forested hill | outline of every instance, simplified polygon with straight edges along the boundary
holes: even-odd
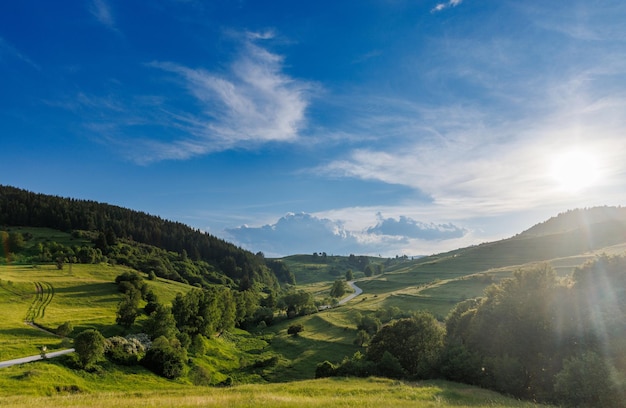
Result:
[[[278,279],[275,272],[276,268],[269,268],[261,254],[256,255],[216,237],[178,222],[169,221],[153,215],[116,206],[87,200],[79,200],[35,193],[13,187],[0,185],[0,226],[44,227],[69,232],[78,230],[98,233],[100,247],[107,247],[107,241],[122,239],[160,248],[166,251],[178,253],[193,261],[208,263],[211,271],[224,274],[232,281],[244,287],[256,283],[271,287],[277,286],[278,280],[289,281],[294,278],[287,273],[279,274]]]

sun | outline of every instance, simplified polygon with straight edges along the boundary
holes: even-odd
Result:
[[[598,181],[600,177],[600,167],[597,158],[591,153],[581,150],[572,150],[555,155],[552,160],[550,175],[560,190],[571,193],[578,193],[595,185]]]

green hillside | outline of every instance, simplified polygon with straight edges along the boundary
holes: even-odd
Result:
[[[626,241],[624,211],[608,208],[566,213],[511,238],[417,259],[355,256],[297,255],[271,261],[255,255],[265,273],[295,276],[296,283],[279,287],[230,277],[221,272],[231,262],[194,260],[187,254],[118,236],[108,242],[105,253],[97,245],[104,232],[83,230],[63,231],[48,227],[14,226],[0,228],[3,244],[0,259],[0,305],[4,318],[0,323],[0,361],[37,354],[44,345],[49,352],[74,346],[72,341],[84,330],[95,329],[107,338],[152,331],[156,323],[172,321],[165,335],[152,337],[163,352],[174,353],[181,368],[168,380],[151,365],[119,362],[111,353],[90,367],[80,367],[75,353],[53,360],[0,369],[0,395],[9,396],[15,406],[27,405],[21,394],[47,398],[74,393],[76,406],[84,406],[86,399],[102,402],[95,405],[128,406],[132,400],[120,402],[120,393],[132,392],[149,402],[171,398],[175,405],[211,404],[215,400],[232,406],[249,405],[241,396],[255,390],[255,406],[293,405],[316,406],[325,401],[334,406],[380,406],[379,393],[399,407],[409,400],[435,406],[530,406],[470,387],[444,382],[415,383],[418,378],[449,378],[506,392],[521,398],[553,401],[549,385],[535,384],[523,368],[547,373],[550,384],[568,360],[592,365],[596,345],[602,345],[611,365],[598,369],[625,371],[626,362],[619,358],[625,349],[620,311],[626,302],[611,303],[624,297],[622,279]],[[325,379],[312,381],[322,361],[353,376],[364,363],[366,377],[400,362],[393,356],[384,363],[367,360],[370,341],[399,322],[414,319],[417,311],[426,311],[436,318],[434,325],[450,329],[441,363],[429,377],[405,376],[406,381]],[[487,327],[482,313],[489,308],[505,316],[512,311],[502,307],[498,296],[518,296],[518,286],[524,295],[510,305],[526,305],[514,315],[530,319],[529,338],[556,335],[554,331],[538,332],[531,320],[536,316],[550,323],[577,309],[586,320],[563,340],[557,336],[559,358],[548,368],[520,356],[539,356],[543,348],[532,348],[520,355],[525,343],[493,355],[479,349],[481,344],[501,340],[512,329],[500,326],[511,318],[497,318]],[[364,293],[344,305],[325,309],[336,301],[329,296],[332,283],[351,275]],[[178,281],[157,276],[151,268],[160,266],[203,279]],[[593,292],[601,315],[587,315],[584,294]],[[589,278],[606,271],[612,283],[607,290]],[[119,319],[124,304],[138,312],[127,325]],[[466,327],[477,327],[486,332],[501,330],[497,336],[480,340],[480,332],[466,332]],[[454,342],[469,336],[475,349],[459,351]],[[550,302],[528,318],[526,309],[543,301]],[[596,333],[596,321],[613,325],[607,333]],[[66,324],[73,326],[67,338],[54,334]],[[480,375],[480,367],[496,374],[493,380]],[[333,384],[352,390],[345,399]],[[593,350],[589,362],[576,350]],[[463,315],[467,326],[458,326],[453,317]],[[455,359],[454,353],[482,353]],[[43,405],[61,404],[58,396]],[[508,375],[519,381],[502,381]],[[619,389],[607,391],[612,397]],[[502,344],[515,344],[514,338]],[[279,389],[271,383],[284,383]]]

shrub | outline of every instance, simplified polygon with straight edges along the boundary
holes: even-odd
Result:
[[[402,319],[384,327],[373,337],[367,351],[367,358],[377,363],[381,361],[385,352],[389,352],[400,362],[409,375],[423,379],[432,377],[439,359],[440,354],[443,348],[444,330],[431,314],[421,312],[408,319]]]
[[[105,348],[105,355],[113,362],[124,365],[136,365],[145,353],[145,349],[142,343],[136,338],[126,338],[117,336],[106,339]]]
[[[62,337],[66,337],[71,333],[73,332],[74,328],[72,323],[68,321],[66,321],[66,322],[58,326],[56,330],[55,329],[56,334]]]
[[[563,370],[556,375],[555,382],[555,393],[559,402],[563,402],[566,406],[581,407],[622,407],[619,386],[615,379],[614,370],[610,363],[594,352],[588,352],[580,356],[576,356],[565,360]]]
[[[316,378],[320,378],[331,377],[336,375],[337,370],[336,366],[327,360],[321,363],[320,363],[316,366],[315,377]]]
[[[199,386],[207,386],[211,384],[211,380],[212,376],[208,369],[204,367],[200,366],[194,366],[190,370],[188,377],[194,385]]]
[[[297,337],[301,331],[302,332],[304,329],[304,328],[302,324],[295,324],[288,327],[287,333],[293,336],[293,337]]]
[[[88,329],[78,334],[74,341],[74,345],[75,351],[78,357],[79,363],[82,368],[87,368],[91,366],[104,356],[105,348],[105,339],[100,332],[94,329]]]
[[[160,375],[170,379],[176,378],[182,376],[186,367],[187,353],[178,340],[169,340],[162,336],[153,341],[152,346],[147,352],[142,362],[150,370]]]

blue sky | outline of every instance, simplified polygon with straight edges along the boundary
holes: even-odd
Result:
[[[391,0],[369,1],[149,1],[96,0],[51,2],[22,0],[0,4],[0,183],[43,193],[106,202],[176,220],[269,256],[318,252],[333,254],[411,255],[428,254],[507,237],[568,209],[600,205],[623,205],[626,201],[626,7],[624,1]]]

